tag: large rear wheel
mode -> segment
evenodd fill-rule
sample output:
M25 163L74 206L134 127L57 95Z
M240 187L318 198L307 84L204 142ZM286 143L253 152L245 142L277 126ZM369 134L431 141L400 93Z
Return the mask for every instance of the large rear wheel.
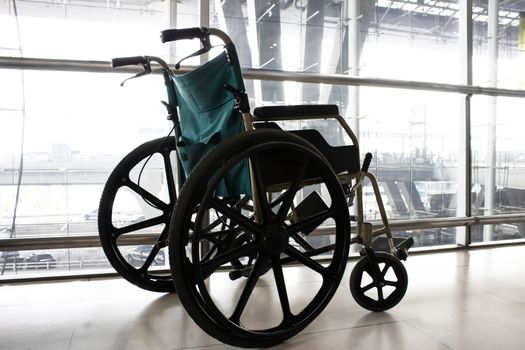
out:
M347 263L349 231L349 215L344 195L337 177L323 156L305 140L286 132L273 130L259 130L241 134L221 143L198 164L183 187L175 208L170 227L170 261L174 280L182 303L191 317L206 332L223 342L234 346L251 347L271 346L282 342L298 333L311 323L330 301L338 286ZM234 199L220 194L231 171L247 164L251 165L252 186L251 193L237 194ZM299 218L294 215L294 209L311 191L318 191L326 205L306 217ZM335 226L332 236L316 237L305 235L326 224ZM212 227L208 223L218 220L225 225ZM238 205L238 201L244 201L245 205ZM255 208L255 212L244 208ZM235 278L242 275L248 278Z
M126 156L116 167L107 180L101 198L98 213L98 227L101 244L110 263L123 278L143 289L159 292L171 292L175 289L168 265L167 243L171 216L176 199L176 188L174 172L174 165L176 161L175 142L174 137L156 139L140 145ZM141 244L129 245L135 241ZM144 236L150 237L144 242Z

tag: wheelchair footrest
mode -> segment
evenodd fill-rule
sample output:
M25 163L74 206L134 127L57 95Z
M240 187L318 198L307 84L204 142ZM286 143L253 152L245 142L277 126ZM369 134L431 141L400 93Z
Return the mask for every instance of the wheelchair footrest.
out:
M410 247L414 244L414 240L413 237L409 237L402 242L395 246L395 248L396 256L401 260L406 260L408 256L408 251Z
M414 239L411 237L407 238L393 238L395 255L401 260L406 260L408 255L408 251L410 247L414 244ZM372 244L372 249L375 251L380 251L384 252L391 253L390 248L387 237L377 237Z
M235 280L242 277L248 277L252 269L251 267L243 269L235 270L229 272L229 276L230 280L234 281Z
M329 209L328 207L317 191L313 191L302 201L297 205L296 209L297 219L300 220L307 218L327 210ZM306 235L312 232L319 225L313 225L313 227L304 229L303 228L302 233Z

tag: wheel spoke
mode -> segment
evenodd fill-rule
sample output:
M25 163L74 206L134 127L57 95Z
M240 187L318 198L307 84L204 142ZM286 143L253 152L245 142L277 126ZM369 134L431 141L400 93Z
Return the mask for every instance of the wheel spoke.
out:
M169 229L169 225L167 224L159 236L156 243L161 248L165 247L168 245Z
M275 207L285 199L287 192L283 192L285 193L280 193L276 198L272 198L271 202L269 204L270 208L274 208Z
M217 215L218 219L211 223L207 226L201 229L201 234L204 234L209 232L221 224L223 224L224 225L227 219L224 215ZM246 204L249 200L249 198L248 197L244 197L236 203L234 204L234 208L238 209L242 209ZM231 227L233 225L226 225Z
M244 216L239 212L228 206L215 197L210 199L210 205L215 209L224 214L226 218L230 219L234 223L250 233L262 234L262 229L255 224L255 223Z
M295 233L290 236L304 249L307 250L311 250L316 249L312 246L303 238L297 233Z
M233 260L238 259L244 256L249 256L254 253L260 248L260 244L250 243L233 249L227 252L220 254L216 256L212 259L202 263L201 266L202 275L206 278L210 275L217 269L224 264L231 262Z
M381 273L383 280L386 275L390 267L390 265L386 264L382 272Z
M277 288L282 309L284 319L283 324L290 324L293 318L288 297L286 285L283 273L282 266L279 256L275 255L271 257L272 267Z
M172 152L165 152L167 153L163 153L164 162L166 174L168 189L169 196L170 200L170 204L174 204L176 200L176 196L175 187L176 187L173 173L171 164L170 153Z
M210 240L220 238L221 236L225 236L238 233L242 231L239 229L225 229L223 230L219 230L200 235L202 241L203 239Z
M288 245L286 249L285 248L285 253L291 257L295 258L298 261L302 263L313 270L324 276L328 273L328 269L324 267L316 261L305 255L301 252L295 248L289 245Z
M299 232L305 229L309 229L312 227L317 227L321 224L327 219L334 216L337 210L332 208L330 209L314 215L299 222L293 224L288 227L288 231L291 235Z
M284 221L289 210L292 204L296 194L299 189L309 163L309 159L304 159L301 165L296 177L292 183L289 189L286 191L284 199L281 205L277 214L277 223L285 222Z
M157 225L165 223L166 220L164 216L160 216L158 217L157 217L145 220L131 225L115 229L115 238L123 234L124 234L137 231Z
M360 288L363 293L371 289L376 285L374 284L376 283L372 282L371 283L361 288Z
M208 261L213 255L217 250L218 252L218 245L216 244L215 243L211 249L209 249L209 250L203 258L201 259L201 263Z
M151 251L148 256L143 265L140 269L141 271L145 272L148 270L161 248L159 244L154 244ZM168 231L168 227L167 227L162 231Z
M307 257L315 256L320 254L327 253L334 250L336 246L335 244L331 244L320 248L315 248L311 250L308 250L304 252L301 252L301 254ZM295 261L297 260L291 257L287 257L282 259L281 260L282 264L284 265Z
M369 261L367 265L364 269L372 279L375 283L382 282L384 279L382 275L378 265L373 266L373 264Z
M387 286L392 286L397 288L398 286L398 282L396 282L384 280L384 284Z
M224 219L224 216L221 216L220 218L214 221L205 227L201 229L201 234L203 235L208 233L219 225L224 224L221 220L222 219Z
M384 301L383 288L381 287L377 287L378 296L378 300L380 301Z
M146 200L152 203L156 208L160 210L165 211L169 210L169 205L165 203L154 195L142 188L130 180L125 183L128 187Z
M224 215L220 215L219 216L217 212L217 220L216 220L201 230L201 235L204 236L204 234L209 232L218 226L222 224L224 226L231 228L230 232L239 232L241 229L234 228L235 224L232 223L228 224L227 222L228 218ZM250 199L247 195L246 197L242 198L236 203L232 206L233 210L242 210L246 205ZM222 226L222 231L227 232L226 228ZM254 217L249 216L247 221L249 221ZM210 235L214 235L213 231Z
M244 197L239 199L234 205L234 207L238 208L242 208L241 209L246 206L246 204L250 201L250 197L248 196L244 196Z
M258 154L253 157L251 164L252 169L254 174L254 179L256 190L257 199L262 216L263 222L271 222L271 213L269 204L266 195L266 191L264 186L263 179Z
M249 276L247 280L238 302L233 313L229 319L236 324L240 325L240 318L246 306L248 301L259 278L260 272L266 264L267 260L267 255L260 255L257 259Z

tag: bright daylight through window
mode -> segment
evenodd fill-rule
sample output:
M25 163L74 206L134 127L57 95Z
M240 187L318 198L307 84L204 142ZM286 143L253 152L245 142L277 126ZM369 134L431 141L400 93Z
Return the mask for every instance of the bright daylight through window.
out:
M198 48L198 41L161 44L158 34L171 26L181 28L201 26L204 20L229 34L238 49L241 67L327 75L336 75L445 84L468 85L465 80L464 37L461 22L463 0L360 0L356 13L351 0L210 0L206 7L193 0L168 1L118 0L98 1L76 0L0 0L0 57L57 60L108 61L115 57L145 55L158 56L173 64ZM374 157L370 168L377 178L390 221L498 215L525 212L525 144L519 111L525 108L524 98L473 95L470 99L470 129L464 130L466 94L390 87L319 84L246 79L246 86L252 107L275 104L336 104L359 138L362 153L371 152ZM57 237L96 236L99 200L109 175L123 157L142 143L166 136L172 129L160 102L167 95L158 74L127 82L122 89L119 84L129 75L83 71L13 69L0 64L0 239ZM525 7L522 1L472 0L473 86L522 90L525 86ZM24 276L110 271L110 266L100 247L58 248L0 251L0 278ZM463 244L464 227L446 227L396 230L395 237L415 236L415 248ZM116 197L112 220L117 226L140 222L155 215L155 209L138 200L137 193L123 193ZM525 234L525 225L516 221L470 227L471 243L522 239ZM155 156L143 167L142 161L132 172L151 193L168 193L162 157ZM315 127L334 145L349 142L337 123L304 121L284 124L288 128ZM131 264L141 264L152 247L141 244L126 246L121 252ZM380 219L371 188L365 186L365 214L368 221ZM469 164L463 153L467 131L471 138ZM168 259L160 259L153 264L160 269L168 267ZM467 180L465 173L470 175L470 199L463 189ZM198 65L199 57L184 60L182 65ZM145 234L162 228L160 224L140 231ZM222 50L214 48L211 58Z

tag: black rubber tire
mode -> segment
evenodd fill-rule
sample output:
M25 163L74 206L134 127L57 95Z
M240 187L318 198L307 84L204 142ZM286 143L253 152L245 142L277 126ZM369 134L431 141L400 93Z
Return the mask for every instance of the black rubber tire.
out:
M175 151L175 137L154 139L139 146L123 158L115 168L109 177L105 185L100 201L98 215L98 226L100 241L107 258L115 270L128 281L143 289L158 292L172 292L176 290L170 273L155 271L148 271L152 264L144 270L139 269L131 264L128 258L121 253L116 236L118 229L112 224L112 214L114 201L119 190L132 182L129 178L130 171L141 162L157 152L163 156L165 164L165 169L172 168L171 161L169 155ZM175 174L167 174L170 203L165 203L159 199L163 204L162 214L158 220L166 226L157 239L157 243L160 248L167 246L167 240L169 236L169 227L171 214L176 201Z
M378 264L385 264L381 272L383 277L380 281L374 281L370 271L371 265L370 260L365 256L359 260L352 270L349 283L352 296L359 305L368 310L376 312L381 312L390 309L399 303L403 298L408 286L408 276L405 268L403 264L398 258L391 254L383 252L375 251L375 258ZM392 268L398 281L390 281L383 279L390 268ZM384 286L390 286L396 288L386 298L382 298L382 294ZM364 294L371 288L377 288L377 301ZM366 286L361 286L363 275L366 272L373 281ZM381 289L381 295L379 292Z
M170 227L170 263L178 294L183 305L190 316L203 330L220 341L234 346L247 347L265 347L279 344L300 332L317 317L329 302L336 291L346 267L349 247L350 225L348 210L344 194L337 177L324 157L310 144L301 138L286 132L274 130L256 130L237 135L221 143L199 162L182 188L172 216L172 223ZM241 303L241 311L233 313L231 317L226 316L215 303L207 287L208 277L214 274L216 270L208 273L201 261L199 249L191 249L199 245L200 238L210 234L206 231L201 236L199 223L201 214L206 210L208 203L217 203L217 198L213 197L217 179L238 161L249 154L255 154L259 150L280 150L281 148L295 152L306 159L301 160L305 168L311 164L319 169L331 199L331 207L319 216L325 215L335 221L335 243L330 245L333 255L326 268L311 258L307 259L293 251L288 240L284 238L280 241L283 251L271 252L274 243L269 237L274 234L286 237L281 231L275 233L269 229L262 234L254 232L264 227L268 227L264 217L261 223L250 222L254 225L259 225L257 230L244 229L255 237L252 244L256 245L262 242L257 250L257 258L250 276L240 281L245 281L242 294L247 293L246 302L237 301L237 309ZM282 316L282 320L278 325L263 329L246 329L241 321L242 312L254 288L246 286L254 283L264 274L266 279L272 274L278 290ZM291 310L283 272L286 254L289 259L307 265L322 277L321 286L318 291L310 290L313 296L307 305L294 315ZM276 223L283 216L278 213L274 216ZM196 219L192 219L196 207L200 208L197 213ZM285 234L293 233L291 224ZM289 196L294 199L297 190ZM222 266L231 266L227 260ZM297 183L303 178L297 175ZM298 174L303 174L307 171L300 170ZM284 213L288 210L285 205Z

